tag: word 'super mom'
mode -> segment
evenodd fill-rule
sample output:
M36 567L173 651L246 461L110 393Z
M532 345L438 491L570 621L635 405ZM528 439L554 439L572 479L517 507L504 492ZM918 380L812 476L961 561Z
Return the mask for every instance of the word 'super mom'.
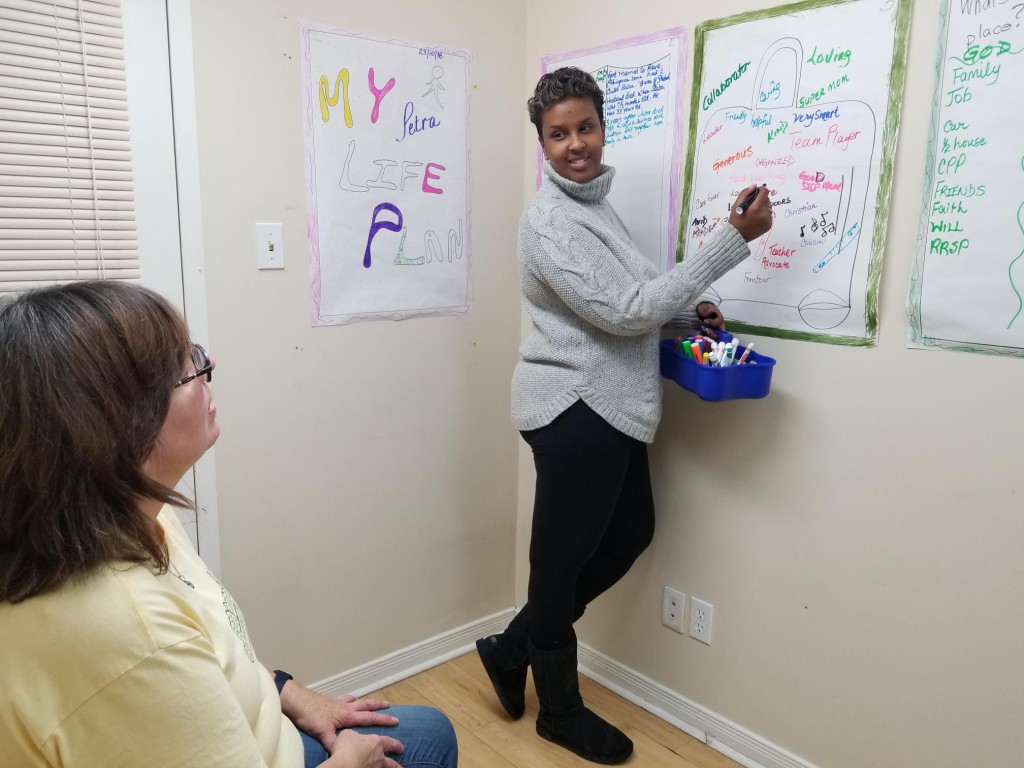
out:
M319 82L319 104L322 120L326 123L331 119L330 108L337 105L340 97L342 101L345 126L351 129L354 124L349 93L350 71L343 67L336 78L332 93L327 75L321 75ZM381 159L373 161L378 167L377 177L366 179L365 185L353 183L350 178L350 170L356 143L354 139L350 142L339 182L340 188L354 192L365 192L372 188L396 190L399 186L384 177L389 169L400 164L397 160ZM398 206L390 202L383 202L375 207L371 216L363 262L363 267L371 267L371 248L374 237L382 229L402 231L403 215ZM433 162L403 161L401 165L400 189L404 192L406 179L419 177L418 168L425 165L422 178L421 191L428 194L444 194L442 187L431 184L441 178L435 171L445 171L445 166ZM403 111L401 136L394 141L400 142L422 131L437 127L442 123L433 116L421 117L416 115L412 102L407 102ZM374 67L369 67L367 73L368 89L374 100L369 122L374 125L379 121L381 102L395 86L396 80L392 77L380 88L376 86ZM378 216L385 211L397 216L397 223L378 221Z

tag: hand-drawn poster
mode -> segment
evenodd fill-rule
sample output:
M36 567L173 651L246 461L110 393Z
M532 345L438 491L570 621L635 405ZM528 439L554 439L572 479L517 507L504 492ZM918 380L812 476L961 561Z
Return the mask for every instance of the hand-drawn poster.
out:
M547 73L563 66L575 66L593 75L605 94L606 141L603 162L616 168L616 177L608 198L626 225L638 249L663 271L674 263L680 211L679 181L682 161L681 138L685 101L686 29L677 28L624 40L593 48L543 57L542 70ZM543 155L538 149L538 186Z
M436 46L377 39L303 21L301 38L307 190L307 217L312 325L467 313L471 306L469 210L468 53Z
M812 0L707 22L697 26L691 124L681 241L687 254L695 252L726 220L737 194L752 183L766 184L771 194L775 222L767 234L751 244L752 255L712 286L706 297L718 303L733 328L766 335L860 346L874 345L877 335L877 298L905 64L911 0Z
M1024 0L956 0L943 3L932 126L928 150L924 202L908 301L910 320L908 347L935 348L1024 356L1024 138L1019 119L1021 94L1024 88Z

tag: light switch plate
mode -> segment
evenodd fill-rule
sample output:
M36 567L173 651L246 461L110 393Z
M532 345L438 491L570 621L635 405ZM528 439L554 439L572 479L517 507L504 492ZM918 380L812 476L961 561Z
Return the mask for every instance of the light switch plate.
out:
M256 239L258 259L258 268L262 270L267 269L284 269L283 227L282 223L256 223Z

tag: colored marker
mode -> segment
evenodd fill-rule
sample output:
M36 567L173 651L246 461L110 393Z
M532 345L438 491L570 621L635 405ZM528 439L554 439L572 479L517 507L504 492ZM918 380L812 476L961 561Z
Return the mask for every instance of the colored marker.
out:
M754 346L753 341L746 346L738 361L736 365L741 365L745 363L750 352Z
M754 190L746 196L736 208L736 213L741 214L745 212L758 196L761 188L766 188L766 184L763 184L759 187L755 186Z

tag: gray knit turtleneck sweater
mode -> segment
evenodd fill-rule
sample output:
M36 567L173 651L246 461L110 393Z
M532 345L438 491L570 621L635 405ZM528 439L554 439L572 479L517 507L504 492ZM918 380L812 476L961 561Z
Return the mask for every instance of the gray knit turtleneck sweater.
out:
M512 382L512 423L519 431L544 427L580 398L619 431L646 443L652 442L661 416L661 385L659 377L659 329L674 317L687 312L692 316L697 297L712 283L749 255L749 248L737 230L727 223L703 248L663 275L636 249L625 226L606 198L614 176L614 169L605 165L599 177L582 184L563 178L545 162L543 184L521 218L519 234L519 267L524 304L535 327L523 344Z

